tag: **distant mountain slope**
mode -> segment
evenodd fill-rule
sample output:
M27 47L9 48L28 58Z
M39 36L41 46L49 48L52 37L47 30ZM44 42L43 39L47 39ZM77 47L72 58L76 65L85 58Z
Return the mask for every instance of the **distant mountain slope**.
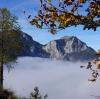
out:
M42 48L43 45L42 45L39 43L33 40L32 37L27 34L23 32L21 32L21 38L25 39L24 40L24 44L25 48L24 49L20 55L21 56L27 56L38 57L49 58L50 57L49 53L48 53L44 50Z
M65 36L60 39L49 42L49 43L42 48L45 50L46 50L46 52L50 53L50 58L60 59L71 60L87 60L92 59L94 58L94 54L96 53L93 49L89 47L83 42L76 37L72 36L71 37L67 36Z
M24 44L26 47L22 52L21 56L29 56L36 57L49 58L61 60L61 59L74 61L79 60L87 60L94 59L94 55L96 52L90 47L89 47L83 42L76 37L74 36L68 37L70 36L65 36L57 40L54 40L45 45L43 45L33 40L32 37L27 34L23 32L21 34L21 38L24 38Z

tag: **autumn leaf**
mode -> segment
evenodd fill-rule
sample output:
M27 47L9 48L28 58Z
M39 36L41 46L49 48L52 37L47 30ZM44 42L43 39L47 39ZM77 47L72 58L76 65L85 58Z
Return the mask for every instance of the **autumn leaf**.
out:
M74 8L70 11L73 13L78 9L76 7L72 7Z
M93 2L91 2L90 5L91 8L95 8L96 4Z
M41 19L38 17L36 17L35 20L37 22Z
M28 19L32 16L29 14L28 17Z
M92 76L95 80L97 77L97 75L92 75Z
M42 26L38 24L36 24L37 29L38 28L42 28Z
M93 82L97 80L93 78L89 79L88 80L88 81L92 81Z
M49 10L50 11L55 11L55 8L54 7L50 7Z
M42 14L42 11L40 9L38 12L38 15Z
M66 5L72 5L72 2L68 1L70 2L66 2Z
M57 31L53 29L47 31L50 32L55 35Z
M34 25L36 24L32 21L30 21L28 22L32 25Z
M49 0L45 3L48 4L52 3L51 2L51 0Z
M50 24L50 28L51 27L57 26L54 24Z
M99 60L100 59L96 58L93 63L96 64Z
M77 0L77 4L75 5L79 6L79 4L83 2L83 0Z
M97 69L100 69L100 65L99 66L98 64Z
M89 69L89 66L87 66L86 69Z
M92 76L95 80L98 76L98 73L94 72L93 71Z
M42 7L42 0L40 0L40 7Z
M67 18L66 19L67 22L71 20L73 18L69 17Z
M80 68L84 68L86 66L80 66Z

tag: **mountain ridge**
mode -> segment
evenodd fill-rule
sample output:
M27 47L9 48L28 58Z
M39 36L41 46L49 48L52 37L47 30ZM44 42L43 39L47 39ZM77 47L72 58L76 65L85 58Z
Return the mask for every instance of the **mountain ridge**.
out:
M59 39L50 41L50 42L44 45L41 44L33 40L33 38L29 35L27 33L21 32L21 38L24 38L24 43L25 47L22 52L24 53L19 56L30 56L35 57L48 58L60 60L67 60L72 61L81 60L81 61L94 59L95 58L94 53L95 55L96 51L90 47L87 46L86 43L85 43L80 40L75 36L66 36L62 37Z

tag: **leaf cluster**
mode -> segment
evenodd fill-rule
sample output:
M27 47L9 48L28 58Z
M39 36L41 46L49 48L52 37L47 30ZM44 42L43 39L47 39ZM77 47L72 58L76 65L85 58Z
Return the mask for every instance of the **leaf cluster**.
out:
M32 20L28 20L30 24L36 26L38 28L42 28L46 29L45 26L46 26L48 30L49 28L49 32L53 33L51 34L55 34L60 30L65 29L72 26L82 25L85 27L82 29L86 30L84 29L93 29L95 32L98 26L99 28L100 24L100 0L58 0L58 7L57 7L53 5L53 1L51 0L40 0L40 3L41 9L37 11L38 15L33 18ZM83 13L86 13L86 15L82 14L79 13L78 10L85 7L88 2L88 7L86 8L85 9ZM28 19L32 16L30 14L27 19ZM72 7L71 8L69 11L68 7ZM23 11L24 13L25 15L25 11Z
M87 66L79 66L82 68L86 67L86 69L90 69L92 72L92 78L89 78L88 81L92 81L93 82L97 80L97 79L100 75L99 73L100 69L100 59L98 58L96 58L92 63L90 62L89 61ZM97 50L99 51L95 54L98 56L100 56L100 50ZM93 65L96 65L96 69L93 69Z

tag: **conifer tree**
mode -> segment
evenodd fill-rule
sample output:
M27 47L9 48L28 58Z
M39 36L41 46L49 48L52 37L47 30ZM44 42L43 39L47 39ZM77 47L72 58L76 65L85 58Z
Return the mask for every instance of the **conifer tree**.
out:
M19 51L23 48L23 44L21 39L20 38L20 34L21 28L17 21L18 19L14 14L13 16L7 8L0 8L0 86L3 87L3 74L4 64L9 68L7 69L11 68L11 64L9 63L14 62L16 62Z

